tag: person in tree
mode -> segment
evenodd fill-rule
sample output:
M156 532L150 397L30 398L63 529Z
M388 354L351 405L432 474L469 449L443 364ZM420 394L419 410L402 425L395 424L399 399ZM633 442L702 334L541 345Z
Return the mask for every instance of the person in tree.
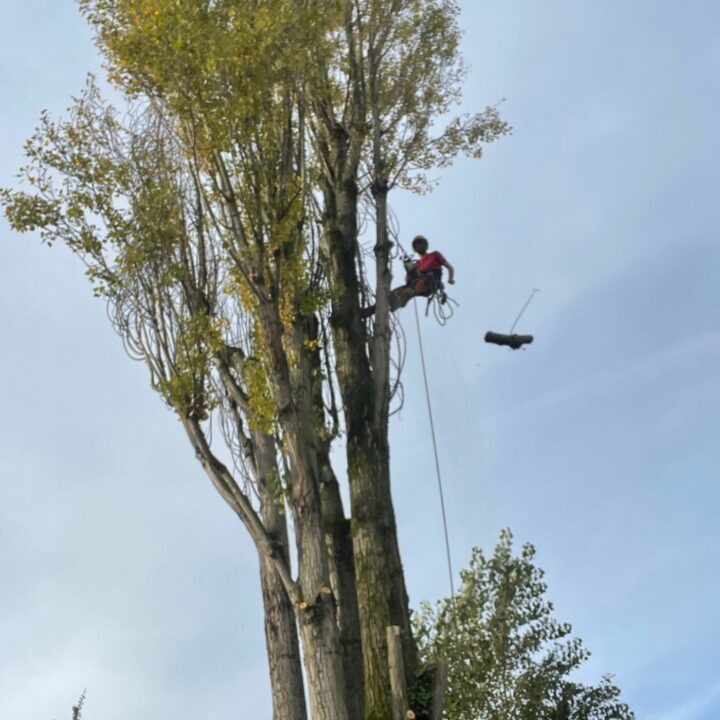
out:
M408 257L404 261L406 272L406 281L404 285L390 290L389 307L392 312L405 306L415 296L429 297L442 287L442 268L448 268L448 284L454 284L454 268L439 251L429 252L429 242L423 235L417 235L412 242L412 247L419 257L417 261ZM367 318L375 314L375 304L363 309L363 317Z

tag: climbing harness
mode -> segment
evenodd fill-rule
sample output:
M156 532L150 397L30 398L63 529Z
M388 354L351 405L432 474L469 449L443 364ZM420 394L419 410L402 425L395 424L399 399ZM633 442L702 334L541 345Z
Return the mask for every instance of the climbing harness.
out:
M433 446L435 465L441 509L443 523L446 554L451 595L451 599L454 605L455 599L454 579L452 564L448 526L438 448L433 416L430 395L424 351L417 303L414 299L413 303L419 346L428 414Z
M417 268L417 262L412 255L408 254L396 238L397 245L402 253L401 259L407 275L411 277L413 289L422 284L424 289L416 295L427 298L427 302L424 315L428 318L431 308L437 323L443 326L451 319L454 314L455 307L459 307L459 303L447 295L439 272L430 272L422 273Z
M487 332L484 339L488 343L495 344L501 346L506 346L514 350L520 349L523 345L530 344L534 341L533 335L519 335L514 333L515 328L536 295L540 290L535 288L516 318L510 329L509 333L505 334L491 331Z

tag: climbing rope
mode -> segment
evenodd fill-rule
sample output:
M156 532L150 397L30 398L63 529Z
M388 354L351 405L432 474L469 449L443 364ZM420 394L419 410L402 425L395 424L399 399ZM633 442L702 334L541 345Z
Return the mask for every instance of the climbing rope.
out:
M438 485L443 524L451 597L453 605L455 601L454 576L452 566L451 551L446 510L445 506L443 486L436 434L435 430L424 351L419 315L416 298L413 302L422 368L428 413L432 439L436 472Z
M536 288L532 292L529 298L521 310L514 322L509 332L510 335L512 335L519 321L522 317L536 295L540 290Z
M455 606L455 592L451 550L440 462L429 388L420 321L416 296L413 300L413 304L421 361L428 414L433 446L434 458L440 502L443 526L451 601ZM450 298L441 290L445 301L444 303L435 291L428 300L426 311L426 317L432 304L434 316L440 325L445 325L454 313L453 304L457 307L458 303ZM390 255L395 259L402 257L408 258L413 257L403 246L400 240L400 230L399 221L393 210L389 208L388 224L389 228L389 237L393 243L394 250Z
M449 320L453 317L455 311L455 307L459 307L459 303L448 296L442 288L432 293L428 299L425 315L427 317L432 306L434 317L440 326L445 326Z

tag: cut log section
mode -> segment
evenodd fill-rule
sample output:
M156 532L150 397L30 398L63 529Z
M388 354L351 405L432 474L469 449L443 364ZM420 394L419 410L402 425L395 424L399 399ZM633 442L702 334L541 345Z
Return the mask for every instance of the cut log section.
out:
M506 346L516 350L522 347L523 345L532 343L535 338L531 335L505 334L488 331L485 336L485 341L488 343L495 344L501 346Z

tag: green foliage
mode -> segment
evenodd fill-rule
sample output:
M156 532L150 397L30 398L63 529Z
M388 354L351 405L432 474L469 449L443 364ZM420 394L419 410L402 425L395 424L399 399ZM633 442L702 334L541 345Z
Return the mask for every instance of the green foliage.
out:
M256 358L249 358L243 362L241 371L243 382L247 390L249 405L248 421L251 429L267 434L271 434L277 419L277 409L273 399L269 385L267 372L260 360Z
M210 410L216 405L212 390L208 385L207 376L213 357L218 353L222 343L219 331L205 312L200 311L194 314L179 317L174 346L174 353L171 359L172 371L167 378L160 381L158 388L168 404L184 417L194 416L202 420L206 419Z
M437 134L432 125L458 101L464 71L459 53L458 5L454 0L380 0L307 2L268 0L239 3L235 0L80 0L80 9L93 27L111 78L130 103L124 116L103 100L92 78L63 121L52 121L46 113L25 148L28 162L19 175L28 187L1 191L0 200L14 230L39 232L45 242L63 241L84 260L95 294L107 298L119 316L117 327L151 366L154 385L181 414L206 402L205 380L217 341L188 349L198 323L234 328L223 340L235 343L246 314L255 327L260 303L272 302L286 331L303 317L327 311L333 293L321 271L316 238L324 217L317 201L322 174L328 174L327 133L342 127L359 153L360 175L370 176L375 151L381 151L387 183L421 191L429 186L424 171L448 164L459 151L479 157L481 145L510 130L494 111L453 119ZM272 384L256 377L264 362L245 372L255 425L267 429L277 413L270 412ZM253 346L247 355L262 358L265 350ZM379 147L372 148L371 137L381 138Z
M317 448L325 449L341 431L337 368L362 356L347 352L347 344L373 343L372 369L383 384L384 350L367 335L348 334L344 318L358 317L365 274L354 265L366 262L357 248L357 227L365 202L384 213L377 199L396 186L422 193L432 185L428 172L448 165L460 152L479 158L483 145L510 131L495 109L452 118L465 72L459 52L458 2L448 0L78 0L92 28L111 80L126 103L122 115L102 99L93 80L60 122L44 116L25 149L29 164L21 170L21 188L0 195L13 229L38 232L46 243L63 242L84 261L95 293L108 301L109 314L131 355L149 365L152 385L182 419L200 456L207 453L199 425L217 407L226 448L240 474L253 476L253 433L271 434L279 453L293 453L289 473ZM347 423L370 422L386 433L385 424L362 406ZM368 647L381 680L385 684L385 651ZM369 382L357 383L346 394L376 393ZM298 477L315 478L314 459ZM383 612L367 612L367 622L382 622ZM270 492L281 504L283 479ZM296 502L313 502L313 494L302 492Z
M483 146L512 131L500 117L496 107L489 107L481 112L452 117L451 112L461 99L461 90L466 71L459 49L462 33L459 23L460 8L456 0L368 0L360 4L361 27L367 28L367 39L360 30L360 44L365 38L368 44L367 59L362 70L370 75L368 111L374 124L380 127L378 148L389 188L397 186L419 193L429 191L435 183L428 175L428 171L449 166L459 153L480 159Z
M289 75L307 71L312 53L321 51L325 30L334 23L331 3L299 3L294 0L264 0L257 2L186 0L80 0L81 10L96 31L98 45L107 59L110 79L132 97L151 96L161 98L173 113L192 120L192 131L202 134L204 149L209 153L218 149L228 150L237 137L253 133L273 132L273 121L278 120L283 106L278 100Z
M449 663L449 689L446 706L447 720L633 720L634 714L619 698L620 691L606 675L597 686L589 687L572 680L572 675L590 655L579 639L571 637L571 626L553 618L553 605L545 598L547 588L543 580L543 572L534 563L535 551L531 544L524 545L519 555L513 555L512 534L505 529L492 556L487 559L478 548L473 549L469 568L462 573L462 586L454 601L446 598L435 605L423 604L414 622L421 659L428 665L441 658Z

